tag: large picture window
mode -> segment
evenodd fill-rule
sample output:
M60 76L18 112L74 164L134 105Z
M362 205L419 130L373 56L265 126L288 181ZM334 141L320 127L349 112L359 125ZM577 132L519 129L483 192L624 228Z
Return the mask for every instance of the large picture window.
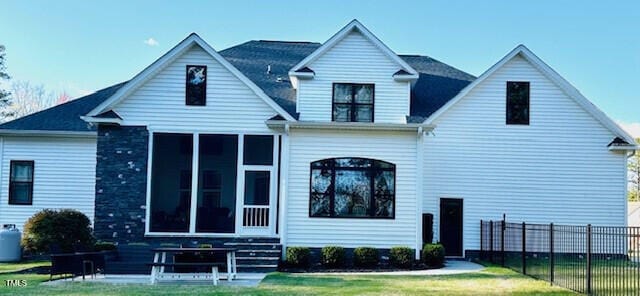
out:
M365 218L384 218L393 219L395 215L395 165L387 162L372 159L360 158L334 158L316 161L311 163L310 201L309 217Z
M8 203L12 205L32 205L33 195L33 185L34 165L33 161L12 161L10 163L10 173L9 196Z
M333 83L333 103L332 120L340 122L374 122L374 84L335 83Z

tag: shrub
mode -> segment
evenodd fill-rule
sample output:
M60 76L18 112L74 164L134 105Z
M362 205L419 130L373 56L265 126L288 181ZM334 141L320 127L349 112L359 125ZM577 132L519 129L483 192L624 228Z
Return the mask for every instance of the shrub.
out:
M425 244L422 250L422 258L423 262L429 266L439 267L443 265L445 258L445 250L442 244L437 243L435 244Z
M94 250L97 251L113 251L117 249L117 247L114 243L108 242L97 242L94 246Z
M305 268L309 266L310 260L310 249L307 247L287 247L286 252L286 264L292 267Z
M24 232L22 240L22 244L26 251L37 253L49 252L52 246L56 246L63 252L73 252L76 246L88 247L92 246L94 242L89 218L79 211L68 209L58 211L54 210L46 209L34 214L26 223L24 227Z
M412 267L414 260L414 252L412 248L406 247L394 247L390 249L389 259L392 266L403 268L408 268Z
M331 268L340 267L345 265L345 251L343 247L335 246L327 246L322 248L321 253L321 260L323 265Z
M378 264L379 258L379 253L376 248L366 247L359 247L354 250L354 265L358 267L368 267L366 268L374 267Z

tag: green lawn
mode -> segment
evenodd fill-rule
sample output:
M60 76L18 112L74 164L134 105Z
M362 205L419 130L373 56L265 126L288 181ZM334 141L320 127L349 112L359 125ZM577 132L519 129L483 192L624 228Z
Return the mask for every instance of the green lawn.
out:
M378 275L356 276L324 276L305 274L271 273L257 288L217 287L202 285L172 285L164 284L155 286L145 285L116 285L76 282L53 286L43 286L38 284L49 279L48 275L5 273L0 273L0 294L25 295L154 295L319 295L414 295L418 294L431 295L576 295L572 292L559 288L550 286L546 282L534 280L503 268L490 267L480 272L461 275L441 276L388 276ZM30 263L18 265L0 264L0 270L8 271L20 268L28 268L41 263ZM5 287L4 282L9 279L27 280L27 287Z

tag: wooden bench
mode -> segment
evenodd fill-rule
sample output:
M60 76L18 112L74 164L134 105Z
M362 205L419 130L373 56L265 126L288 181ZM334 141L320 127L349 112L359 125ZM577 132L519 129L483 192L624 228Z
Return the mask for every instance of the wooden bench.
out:
M154 284L160 280L212 280L214 285L218 285L219 277L218 267L224 265L224 263L207 262L189 263L170 263L155 262L146 264L152 267L151 276L151 283ZM211 273L196 272L188 273L164 272L165 267L211 267Z

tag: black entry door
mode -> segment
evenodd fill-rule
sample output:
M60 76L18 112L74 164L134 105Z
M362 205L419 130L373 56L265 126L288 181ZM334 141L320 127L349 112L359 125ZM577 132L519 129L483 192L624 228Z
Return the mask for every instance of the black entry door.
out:
M440 241L445 248L447 256L462 256L463 221L463 199L456 199L442 198L440 201Z

